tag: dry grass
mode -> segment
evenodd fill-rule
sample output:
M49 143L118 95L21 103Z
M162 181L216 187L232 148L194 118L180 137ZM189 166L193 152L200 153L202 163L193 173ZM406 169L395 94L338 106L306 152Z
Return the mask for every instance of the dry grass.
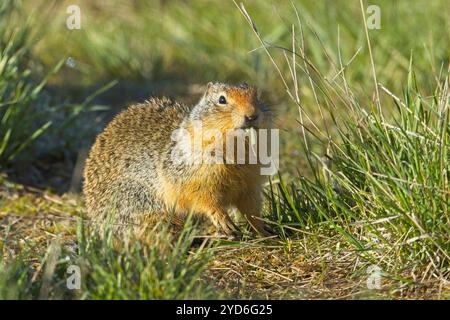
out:
M450 294L450 286L444 279L434 279L411 281L411 270L405 270L402 281L398 279L400 275L396 275L395 279L386 274L382 278L380 289L368 289L367 284L368 275L366 271L369 264L360 259L354 251L349 248L335 248L340 244L344 244L344 239L337 236L319 244L309 237L301 241L293 241L288 250L285 243L246 243L242 246L236 248L224 246L217 249L217 258L213 259L207 271L207 277L214 282L217 289L226 291L228 295L234 298L263 299L448 299ZM420 270L414 270L419 274Z
M52 241L57 239L68 244L75 239L77 219L82 213L79 196L74 196L68 195L60 196L47 191L10 183L9 185L0 185L0 233L1 237L0 248L2 249L4 257L14 257L25 249L32 249L37 257L41 253L45 252Z
M328 229L298 234L296 238L287 241L255 239L240 243L231 243L223 242L212 248L212 257L199 281L212 285L217 296L235 299L397 299L450 299L450 284L442 279L418 279L414 274L420 275L424 271L418 270L404 270L403 274L398 274L393 277L387 274L383 275L382 286L379 290L367 288L367 267L371 264L362 259L341 235ZM9 183L0 187L0 233L2 237L0 244L2 254L6 261L25 251L29 253L27 263L33 266L36 273L42 272L42 256L56 239L68 252L73 252L76 241L77 218L83 214L83 205L79 196L71 195L59 196L53 193ZM197 248L191 248L193 253Z

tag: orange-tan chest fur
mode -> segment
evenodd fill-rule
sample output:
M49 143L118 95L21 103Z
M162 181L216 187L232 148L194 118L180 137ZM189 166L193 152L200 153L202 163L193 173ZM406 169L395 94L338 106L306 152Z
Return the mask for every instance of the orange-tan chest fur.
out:
M213 210L218 207L227 207L232 205L242 197L254 190L260 188L262 181L259 165L238 165L216 164L202 164L195 170L195 174L192 178L175 183L165 179L162 184L161 195L168 207L180 211L206 211Z

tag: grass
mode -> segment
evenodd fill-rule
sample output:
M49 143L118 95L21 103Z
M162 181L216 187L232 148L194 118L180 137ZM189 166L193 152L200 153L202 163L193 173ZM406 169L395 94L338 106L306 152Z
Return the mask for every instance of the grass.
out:
M172 1L140 1L133 3L115 0L111 1L98 1L82 5L82 28L77 32L63 27L67 16L65 9L70 1L43 7L41 11L53 13L52 19L48 20L47 28L52 31L51 36L45 36L36 50L43 62L50 65L69 55L79 62L81 70L75 70L87 81L97 81L103 77L159 81L172 78L175 73L177 78L203 82L208 79L222 79L240 81L244 78L250 78L260 86L279 97L284 95L278 82L274 77L261 49L252 51L259 46L239 12L232 3L225 2L212 5L204 0L187 3ZM382 29L371 32L375 62L379 67L379 80L394 89L402 89L397 81L408 69L410 51L414 50L422 58L416 62L421 80L434 78L429 74L430 69L439 71L440 62L448 56L448 20L445 11L445 1L426 2L420 1L413 6L407 3L393 3L389 1L374 1L381 9ZM313 3L297 0L296 5L304 22L304 34L307 54L326 75L331 77L335 74L337 65L330 64L324 50L334 61L338 61L338 24L342 56L346 64L360 47L360 52L347 70L347 76L360 82L362 88L372 80L365 76L370 69L367 59L360 7L357 3L350 5L343 0L330 5L326 2ZM279 2L269 1L245 1L255 21L263 21L258 26L267 41L286 47L291 45L291 22L296 19L290 1ZM208 6L208 15L204 14L204 7ZM64 42L64 51L59 47ZM283 72L289 72L286 65ZM272 19L266 19L272 13ZM319 36L321 43L316 43ZM406 19L412 16L416 19Z
M20 159L31 160L35 151L52 155L88 144L97 128L98 121L83 121L82 115L90 107L101 104L115 107L124 87L149 86L145 93L159 92L178 96L181 87L187 94L186 100L194 101L199 93L196 84L211 80L236 81L251 80L264 90L264 96L277 110L277 125L281 128L280 173L267 184L264 219L279 234L277 239L251 239L241 242L217 241L206 247L190 247L192 237L200 231L189 224L178 242L172 242L164 228L154 233L153 245L126 242L120 251L108 241L91 236L80 219L85 209L79 195L58 195L52 191L12 182L10 176L0 175L0 226L1 230L0 299L102 299L309 298L372 299L383 298L450 299L449 143L449 21L445 1L402 3L374 1L381 8L382 30L368 30L363 18L366 3L289 1L276 4L270 1L248 1L244 3L176 2L153 2L93 1L82 5L82 30L76 31L64 29L65 2L41 7L41 14L51 14L53 18L40 28L40 41L35 43L29 26L14 34L6 23L0 27L2 60L7 62L0 76L0 115L7 125L0 128L0 160L7 169ZM73 291L66 288L67 269L70 264L80 266L82 289ZM367 280L374 265L381 270L381 288L369 289ZM74 115L60 126L61 109ZM30 108L43 110L42 117L37 120ZM115 79L119 81L116 89L103 86ZM60 64L71 56L76 67ZM32 9L25 4L15 9L22 13ZM77 136L81 128L89 129L85 136ZM12 21L18 17L1 10ZM139 99L131 90L128 99ZM55 146L55 134L63 141Z
M137 242L124 242L120 249L111 242L112 237L108 236L103 239L89 234L84 228L84 223L79 221L76 240L62 243L60 236L51 242L46 252L41 254L37 263L31 264L29 260L30 252L25 251L10 262L6 257L0 260L0 299L165 299L193 299L214 297L210 284L198 282L198 278L205 268L211 253L201 247L192 252L190 245L193 239L194 231L193 226L187 226L176 242L169 241L170 235L164 227L157 228L152 239L152 246L144 246ZM71 266L79 267L80 287L68 290L67 284L70 279L67 274Z
M1 50L0 55L0 73L1 77L0 90L1 107L0 112L1 125L0 130L0 166L13 159L23 150L30 146L52 123L48 119L47 114L42 115L42 111L32 108L34 104L44 104L42 109L46 112L50 107L41 98L41 92L42 88L45 84L45 79L40 83L31 83L30 78L31 70L26 66L30 49L28 33L28 25L19 29L10 27L11 20L10 15L12 10L8 4L4 3L0 9L0 18L2 22L0 25L0 32L1 36L0 43Z
M25 21L18 20L25 12L18 1L5 1L0 8L0 124L0 169L7 170L13 166L24 168L28 167L32 161L47 156L58 157L75 154L84 143L86 136L92 135L93 129L83 124L80 120L81 116L91 111L100 109L98 105L91 103L94 97L110 86L110 84L105 85L90 95L79 101L71 101L49 92L48 85L49 80L60 72L65 61L61 59L50 66L48 71L38 71L44 66L31 55L43 30L33 15Z
M325 101L323 111L337 131L335 135L328 133L322 138L323 132L314 130L319 127L311 120L309 125L311 129L303 131L303 146L308 156L313 178L302 177L289 188L280 180L277 196L282 201L272 201L272 207L276 208L274 217L279 221L280 229L287 222L303 227L307 224L322 220L328 223L346 238L366 260L381 265L383 269L395 273L421 265L428 267L423 277L437 277L448 280L450 255L449 226L449 139L449 69L443 71L432 96L426 97L419 89L413 69L413 60L411 56L403 99L398 98L377 82L375 67L372 74L376 85L374 101L363 104L356 98L343 72L339 82L331 82L322 77L320 84L310 77L313 90ZM280 78L293 102L299 106L301 124L304 128L302 104L298 94L297 69L295 52L300 52L297 57L305 61L306 74L318 73L319 68L306 56L302 42L296 50L296 32L292 31L293 47L282 50L294 53L292 58L286 57L285 63L290 64L292 84L279 72ZM325 160L309 148L310 141L316 139L327 144L328 148ZM262 38L254 22L242 4L240 10L247 20L264 48L272 48ZM379 92L382 88L392 100L390 104L381 100ZM282 70L270 51L266 50L268 56L277 70ZM386 120L383 110L390 110L389 120ZM342 98L337 101L329 92L334 92ZM369 49L371 38L366 32ZM340 113L349 114L351 117L341 117ZM299 30L304 29L298 19ZM272 188L270 198L275 199ZM305 111L305 118L312 119Z
M371 290L367 288L367 268L373 264L356 253L352 244L328 223L316 223L298 229L286 223L283 229L290 233L288 239L266 241L255 239L239 243L231 242L220 242L199 250L189 246L191 237L199 233L190 228L185 231L186 240L177 245L167 242L166 233L154 234L155 246L144 247L138 243L125 245L126 250L118 250L108 240L104 241L90 235L78 221L84 210L78 197L67 195L60 197L51 193L37 190L33 193L19 185L3 189L12 200L2 205L2 227L5 237L0 246L3 252L0 275L3 290L0 294L2 298L36 299L42 297L42 287L46 282L45 297L53 299L97 299L116 298L131 299L154 298L184 298L279 299L320 298L325 299L424 298L448 298L448 290L441 288L442 281L436 278L412 280L411 270L390 273L387 269L383 274L381 290ZM81 290L67 290L66 283L68 278L67 269L71 265L81 266ZM57 261L50 279L43 280L48 260ZM36 209L24 216L24 207ZM186 283L196 283L194 288L185 287ZM420 270L414 270L414 276L422 275ZM142 281L151 275L153 280ZM20 200L21 207L16 208Z

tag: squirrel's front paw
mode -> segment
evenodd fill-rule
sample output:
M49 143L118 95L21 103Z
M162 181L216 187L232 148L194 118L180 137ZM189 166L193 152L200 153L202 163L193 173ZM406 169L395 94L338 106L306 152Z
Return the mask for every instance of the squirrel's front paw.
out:
M219 231L217 231L215 235L216 237L232 241L238 241L242 240L243 236L243 235L240 231L236 230L228 233L221 230Z
M264 225L263 234L263 235L267 237L274 236L278 236L274 230L269 226L268 225Z
M256 234L254 235L259 235L263 237L272 237L277 236L277 235L272 228L265 224L261 226L256 230Z
M233 239L240 239L242 238L242 234L240 230L228 216L227 216L222 219L219 219L217 224L216 225L218 233L224 235Z

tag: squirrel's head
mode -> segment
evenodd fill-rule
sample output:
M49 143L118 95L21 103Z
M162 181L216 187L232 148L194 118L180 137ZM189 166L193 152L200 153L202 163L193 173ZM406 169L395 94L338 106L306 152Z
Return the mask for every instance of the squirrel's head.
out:
M256 88L245 83L236 86L220 83L210 83L207 84L206 91L199 102L192 111L191 116L191 120L201 121L204 127L208 127L223 130L227 130L252 128L270 128L271 124L271 111L259 100Z

